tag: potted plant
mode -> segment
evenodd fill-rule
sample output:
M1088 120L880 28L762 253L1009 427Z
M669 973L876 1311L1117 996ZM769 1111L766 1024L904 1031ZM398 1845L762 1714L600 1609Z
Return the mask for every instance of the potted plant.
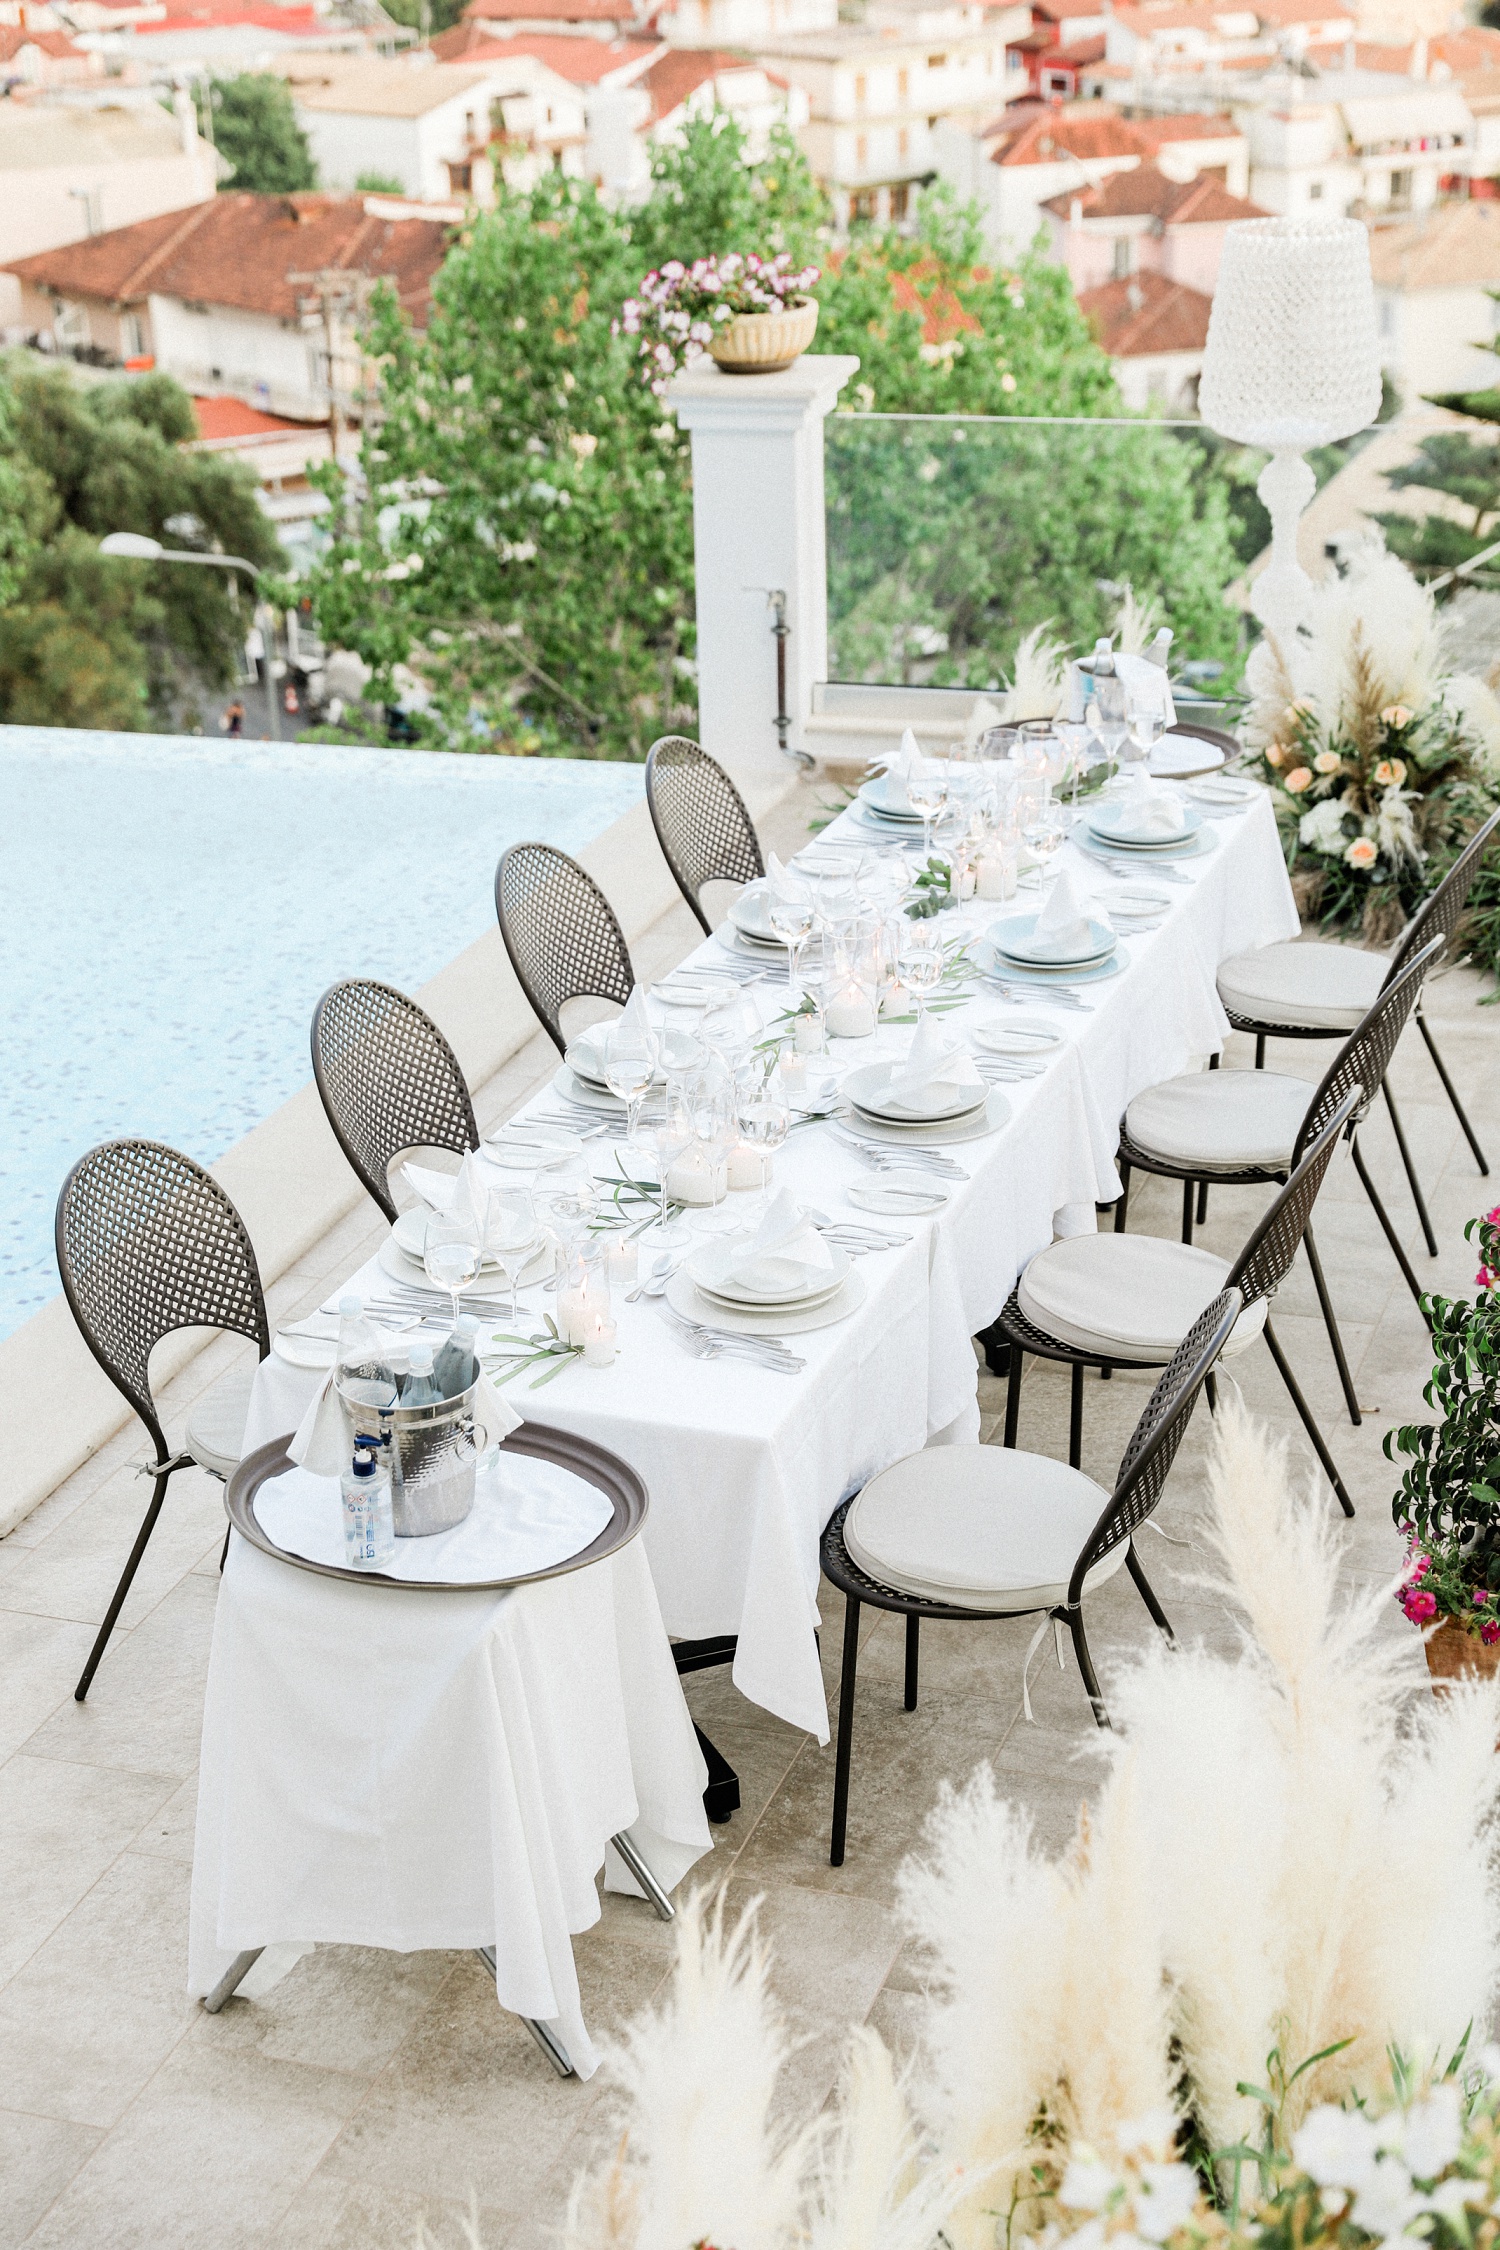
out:
M1500 1669L1500 1294L1500 1211L1500 1206L1467 1224L1466 1238L1479 1244L1481 1258L1475 1299L1427 1299L1437 1364L1423 1394L1442 1416L1436 1424L1409 1425L1386 1434L1386 1457L1406 1456L1407 1465L1392 1507L1396 1523L1408 1540L1408 1568L1397 1597L1407 1618L1423 1628L1438 1623L1424 1644L1428 1665L1435 1680Z
M646 276L636 297L626 301L614 332L637 337L646 381L659 397L672 376L707 353L727 372L738 374L772 373L790 366L811 343L818 319L818 302L806 294L820 277L815 266L793 271L786 253L767 260L753 253L730 252L685 266L674 259Z

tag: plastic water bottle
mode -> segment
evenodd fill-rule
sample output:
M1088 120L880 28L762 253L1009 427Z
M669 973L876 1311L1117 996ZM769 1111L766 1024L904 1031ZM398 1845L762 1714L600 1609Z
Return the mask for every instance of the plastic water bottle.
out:
M402 1409L416 1408L441 1402L444 1394L434 1377L432 1347L426 1344L412 1343L409 1353L409 1374L401 1396Z
M374 1324L364 1314L362 1298L351 1295L340 1300L340 1322L336 1363L336 1385L348 1401L373 1417L390 1411L397 1402L397 1387L387 1348Z
M433 1377L443 1398L451 1399L468 1390L477 1378L479 1370L477 1343L479 1323L472 1315L460 1316L453 1331L438 1350L433 1366Z
M360 1445L355 1447L351 1466L341 1477L342 1515L346 1566L358 1569L382 1570L394 1561L395 1539L389 1470L374 1447Z

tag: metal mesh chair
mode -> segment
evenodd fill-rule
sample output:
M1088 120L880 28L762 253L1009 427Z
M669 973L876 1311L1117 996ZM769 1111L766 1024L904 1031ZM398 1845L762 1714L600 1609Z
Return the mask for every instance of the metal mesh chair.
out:
M1382 995L1418 954L1437 938L1445 950L1455 935L1483 859L1500 826L1499 807L1473 835L1443 879L1412 917L1395 945L1381 990ZM1232 1026L1256 1037L1256 1068L1264 1067L1267 1038L1320 1039L1347 1037L1347 1027L1287 1023L1225 1003ZM1489 1164L1444 1062L1419 1000L1416 1009L1416 1023L1447 1097L1482 1175L1489 1176ZM1430 1255L1438 1255L1437 1241L1399 1111L1388 1083L1383 1080L1381 1089Z
M1271 1325L1268 1304L1289 1269L1339 1139L1362 1106L1362 1090L1346 1089L1327 1119L1320 1138L1308 1150L1246 1242L1223 1282L1241 1292L1247 1316L1263 1300L1267 1306L1262 1329L1265 1341L1316 1454L1346 1516L1355 1514L1353 1502ZM1061 1338L1030 1317L1022 1307L1018 1283L995 1324L1010 1346L1004 1445L1016 1446L1025 1353L1071 1366L1070 1464L1077 1467L1081 1453L1084 1369L1092 1365L1108 1376L1116 1365L1151 1365L1152 1355L1099 1339L1097 1348ZM1122 1240L1117 1234L1083 1238L1098 1245L1101 1257L1111 1256L1107 1246Z
M454 1053L438 1028L419 1006L392 986L352 978L333 985L320 997L311 1023L311 1047L314 1076L329 1122L356 1175L390 1222L397 1216L389 1181L389 1164L403 1151L424 1146L463 1154L479 1148L480 1139L466 1083Z
M561 1054L567 1051L559 1015L571 998L594 997L626 1004L635 981L623 932L603 892L582 867L564 852L544 843L521 843L506 849L499 862L495 880L496 908L503 942L527 999Z
M900 1589L863 1568L850 1552L844 1527L859 1495L839 1505L824 1532L821 1549L822 1572L846 1597L830 1860L835 1867L844 1861L861 1607L866 1604L906 1616L905 1710L916 1709L921 1621L974 1622L1041 1613L1068 1627L1096 1722L1103 1728L1110 1724L1088 1648L1082 1613L1086 1582L1121 1544L1128 1546L1125 1563L1154 1623L1170 1640L1171 1627L1133 1547L1133 1535L1154 1512L1200 1391L1229 1339L1243 1304L1239 1290L1228 1286L1202 1311L1163 1372L1129 1441L1106 1505L1082 1535L1061 1599L991 1607L960 1606ZM994 1448L934 1448L931 1457L952 1487L977 1482ZM982 1520L988 1496L975 1489L971 1502L976 1524ZM1075 1481L1085 1502L1099 1490L1080 1476ZM1044 1467L1052 1484L1067 1473L1050 1461ZM1034 1508L1039 1517L1047 1507L1049 1494L1039 1491ZM1037 1456L1010 1456L1012 1463L1036 1462Z
M669 735L655 742L648 755L645 773L646 800L662 850L680 890L707 935L711 928L701 902L702 889L715 879L743 884L765 875L759 843L742 798L728 774L690 738Z
M270 1337L257 1261L247 1231L229 1196L203 1168L163 1143L133 1139L109 1142L91 1150L70 1171L59 1194L55 1222L56 1255L64 1293L88 1349L147 1429L155 1451L152 1498L74 1695L83 1701L156 1524L172 1473L194 1464L223 1475L225 1456L214 1444L195 1441L191 1416L184 1451L170 1453L151 1389L149 1362L160 1340L183 1328L210 1327L245 1336L267 1357ZM242 1434L249 1385L232 1377L214 1388L227 1410L232 1388Z
M1414 1008L1419 1006L1424 980L1442 951L1444 939L1435 933L1388 978L1380 994L1321 1081L1308 1106L1285 1164L1216 1165L1211 1172L1183 1157L1166 1156L1131 1135L1128 1115L1121 1129L1118 1157L1123 1191L1115 1207L1115 1231L1124 1232L1132 1171L1137 1169L1184 1182L1182 1242L1193 1242L1195 1186L1287 1181L1353 1087L1362 1096L1346 1127L1356 1170L1404 1276L1420 1306L1421 1287L1365 1163L1358 1141L1359 1130L1384 1083L1391 1056ZM1352 1424L1360 1426L1361 1415L1309 1215L1303 1240ZM1233 1099L1233 1082L1250 1074L1230 1072L1193 1081L1216 1105Z

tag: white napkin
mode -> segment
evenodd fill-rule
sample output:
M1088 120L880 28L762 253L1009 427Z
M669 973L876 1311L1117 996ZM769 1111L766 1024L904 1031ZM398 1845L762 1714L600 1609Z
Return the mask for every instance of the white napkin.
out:
M484 1217L492 1182L476 1152L467 1152L457 1174L440 1173L408 1162L402 1164L402 1176L426 1205L434 1211L468 1219L482 1236Z
M1059 960L1074 960L1092 948L1089 920L1079 899L1069 870L1065 867L1059 870L1050 892L1034 924L1032 942L1037 951Z
M981 737L992 728L1004 723L1004 716L998 705L986 696L980 696L972 708L965 726L965 744L972 751L977 745Z
M290 1458L313 1475L339 1478L352 1460L351 1435L335 1385L335 1369L330 1369L320 1382L287 1448ZM475 1400L491 1442L497 1442L522 1424L524 1417L516 1411L507 1392L497 1387L491 1374L482 1370Z
M1186 830L1185 807L1178 793L1140 773L1106 792L1104 800L1108 827L1115 836L1148 839L1181 836Z
M1124 684L1130 710L1159 715L1167 729L1176 724L1176 715L1167 672L1148 656L1120 653L1115 656L1116 671Z
M829 1247L804 1214L789 1190L783 1188L774 1198L751 1242L730 1253L728 1275L747 1289L770 1292L790 1289L830 1272L833 1262Z
M957 1094L982 1088L983 1082L971 1053L932 1016L926 1016L918 1026L905 1060L892 1066L888 1087L888 1097L904 1108L921 1112L946 1107Z
M884 786L879 793L885 805L899 809L908 805L907 785L913 774L921 769L924 760L913 729L907 728L903 732L896 754L870 761L872 776L883 776Z

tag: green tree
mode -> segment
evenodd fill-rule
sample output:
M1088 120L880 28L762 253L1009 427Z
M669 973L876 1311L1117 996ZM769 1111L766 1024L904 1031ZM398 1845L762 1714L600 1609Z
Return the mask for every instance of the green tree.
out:
M396 22L421 32L426 36L449 29L461 20L466 0L384 0L386 11Z
M651 193L628 219L633 284L674 258L687 265L699 258L730 251L789 254L795 266L823 265L832 237L831 210L791 132L783 126L772 130L764 158L751 162L743 129L729 113L718 109L708 117L690 119L679 142L657 146L653 153Z
M396 175L378 171L364 171L357 176L355 183L355 192L382 195L400 195L404 193L403 183Z
M319 181L306 136L297 122L290 89L282 80L263 73L246 73L212 84L211 96L214 138L221 156L234 168L226 186L235 191L282 194L315 189Z

